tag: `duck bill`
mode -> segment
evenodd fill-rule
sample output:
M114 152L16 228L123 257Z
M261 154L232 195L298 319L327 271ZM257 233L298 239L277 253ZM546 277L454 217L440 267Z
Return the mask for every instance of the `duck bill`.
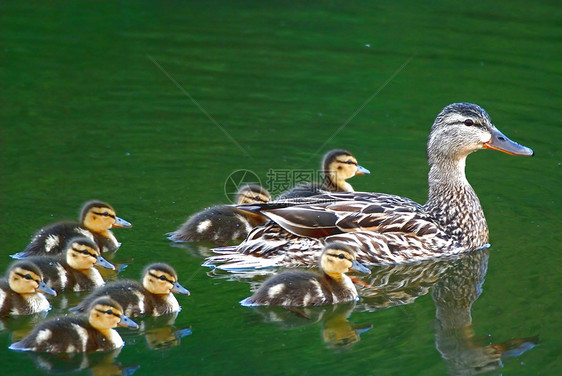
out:
M181 294L190 295L190 291L189 290L185 288L177 282L176 281L173 285L172 289L170 290L171 292Z
M95 264L94 265L102 267L107 269L114 270L115 270L115 266L109 262L104 258L101 256L97 256L97 260Z
M118 326L123 327L127 327L133 329L138 329L139 327L139 325L134 321L128 317L124 315L121 315L120 317L121 319L118 324Z
M496 128L491 129L491 139L487 142L483 144L483 148L494 150L498 150L506 153L511 155L524 156L533 156L534 154L533 150L517 143L513 141L508 138L500 131Z
M357 272L365 274L370 274L371 271L367 267L355 260L353 260L352 265L350 269Z
M132 227L132 224L125 220L116 216L115 218L115 222L113 223L112 227L117 227L128 228Z
M38 286L36 289L37 292L41 292L47 294L49 294L55 296L57 295L57 292L47 285L45 282L41 281L40 281Z
M370 173L371 172L367 169L359 165L357 165L357 170L355 174L356 175L369 175Z

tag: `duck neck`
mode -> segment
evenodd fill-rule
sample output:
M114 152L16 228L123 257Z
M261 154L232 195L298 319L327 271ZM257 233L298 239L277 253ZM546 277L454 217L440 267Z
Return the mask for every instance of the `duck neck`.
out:
M467 180L465 173L466 156L457 160L448 160L431 164L428 177L429 187L428 200L424 206L427 211L435 218L448 235L461 246L472 248L479 248L488 243L488 230L485 217L478 198L475 192Z
M354 190L352 186L347 182L343 175L336 172L328 172L324 174L323 187L325 189L332 192L353 192Z

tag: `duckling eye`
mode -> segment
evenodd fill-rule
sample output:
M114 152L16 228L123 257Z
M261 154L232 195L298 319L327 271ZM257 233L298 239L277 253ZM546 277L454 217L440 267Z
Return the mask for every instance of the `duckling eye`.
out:
M338 258L343 259L346 257L342 254L340 254L339 253Z
M19 273L15 273L18 275L23 278L27 280L31 280L34 278L29 274L24 274L26 275Z
M465 125L468 126L472 126L474 123L472 119L466 119L464 122Z

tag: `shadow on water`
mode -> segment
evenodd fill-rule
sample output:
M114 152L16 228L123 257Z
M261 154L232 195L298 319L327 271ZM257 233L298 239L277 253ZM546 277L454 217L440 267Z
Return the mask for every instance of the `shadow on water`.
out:
M372 328L372 325L357 326L348 320L353 312L374 312L390 308L414 303L417 298L431 293L436 309L435 318L435 347L447 365L450 375L475 375L501 369L505 359L518 356L531 349L538 343L538 336L509 339L503 342L493 343L490 335L484 338L477 336L473 327L471 308L481 294L488 265L489 251L485 249L453 259L441 260L408 265L374 267L370 275L357 278L356 283L361 298L360 302L333 306L303 308L263 307L251 307L254 311L261 315L265 322L278 324L284 329L321 323L323 340L329 348L346 348L360 341L360 335ZM209 277L250 282L252 291L256 290L264 279L275 271L268 269L257 271L238 273L229 273L213 270L208 273ZM201 251L198 247L191 248L191 252Z

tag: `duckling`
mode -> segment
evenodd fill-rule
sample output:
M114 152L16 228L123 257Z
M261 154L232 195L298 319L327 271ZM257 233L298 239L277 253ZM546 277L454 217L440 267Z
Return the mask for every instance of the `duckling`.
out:
M39 267L43 274L45 283L57 292L68 290L75 291L85 291L92 290L105 284L100 272L94 266L94 265L113 270L115 269L114 265L110 263L100 255L99 249L96 243L88 238L81 236L72 238L67 242L65 254L56 256L36 256L27 259Z
M355 260L355 252L347 245L335 242L327 244L322 251L319 261L320 274L304 271L285 271L267 280L252 296L239 302L245 306L265 305L276 306L298 306L302 307L334 304L359 300L357 291L350 277L344 274L350 270L368 274L370 270Z
M361 175L370 174L370 171L359 165L355 157L348 151L341 149L335 149L326 153L323 158L321 166L322 170L322 182L316 182L299 185L280 195L276 200L290 199L302 197L307 197L324 193L339 192L354 192L353 187L346 180L356 175Z
M93 301L88 310L88 316L67 316L59 317L43 322L34 328L30 334L20 341L9 346L10 350L58 353L70 353L113 350L122 347L124 343L120 335L113 328L121 326L137 329L138 325L124 314L121 306L115 301L108 297L102 297Z
M144 269L142 284L136 281L130 280L124 280L112 282L96 290L82 301L80 304L71 310L81 312L85 312L93 301L101 296L109 296L120 304L127 316L135 317L147 315L157 316L169 314L179 311L181 307L175 297L172 293L176 293L189 295L191 293L177 282L177 275L174 269L169 265L162 263L154 263Z
M36 233L31 242L23 251L12 255L13 258L20 259L26 258L32 256L61 254L63 252L66 241L72 237L79 235L88 237L95 241L102 252L116 251L120 245L113 234L109 229L113 227L120 227L129 228L133 226L130 223L116 216L115 211L109 204L99 201L90 201L85 203L81 211L80 222L61 222L43 228Z
M13 315L28 315L48 310L50 309L50 304L46 298L42 293L57 295L56 292L45 284L41 270L32 262L25 260L13 263L8 270L8 277L0 280L0 316Z
M178 230L168 233L168 239L177 242L202 241L209 241L219 244L223 244L232 240L243 239L253 227L264 223L267 219L263 215L243 211L233 206L227 205L219 205L204 210L191 216ZM271 200L271 196L269 192L258 184L248 184L240 188L236 196L236 204L242 204L263 203Z

